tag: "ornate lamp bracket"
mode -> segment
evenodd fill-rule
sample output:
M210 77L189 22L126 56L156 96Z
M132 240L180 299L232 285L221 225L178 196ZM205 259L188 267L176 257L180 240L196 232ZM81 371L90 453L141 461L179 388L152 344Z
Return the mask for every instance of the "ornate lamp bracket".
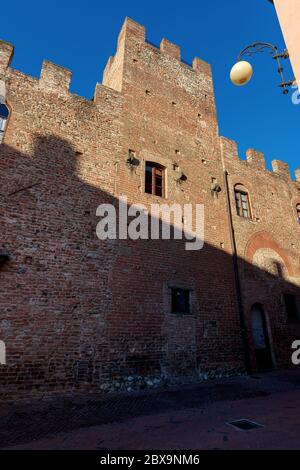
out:
M280 59L289 59L289 54L287 50L281 53L278 53L278 48L272 44L264 42L254 42L243 49L240 53L238 57L238 61L241 61L243 57L248 56L252 56L258 53L262 53L269 50L272 57L277 62L278 68L278 72L281 77L281 82L278 86L282 88L285 95L289 93L288 87L294 85L295 79L286 81L284 77L282 64Z

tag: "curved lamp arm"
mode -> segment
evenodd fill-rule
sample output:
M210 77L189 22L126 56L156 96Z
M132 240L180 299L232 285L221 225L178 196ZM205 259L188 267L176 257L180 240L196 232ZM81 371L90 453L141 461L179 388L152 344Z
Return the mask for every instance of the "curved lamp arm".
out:
M294 81L295 80L285 81L283 72L283 68L281 63L281 59L289 59L289 54L287 50L282 53L278 53L278 48L272 44L265 42L254 42L243 49L240 53L238 57L238 62L242 60L242 57L247 56L251 56L255 54L265 52L268 48L271 52L272 58L277 61L278 68L278 72L280 75L282 80L278 87L283 88L283 93L286 94L289 92L288 87L293 85Z
M242 60L241 59L244 55L251 56L259 52L264 52L266 48L267 49L271 49L274 54L277 54L278 48L275 46L269 43L263 42L255 42L245 47L240 53L238 57L238 60Z

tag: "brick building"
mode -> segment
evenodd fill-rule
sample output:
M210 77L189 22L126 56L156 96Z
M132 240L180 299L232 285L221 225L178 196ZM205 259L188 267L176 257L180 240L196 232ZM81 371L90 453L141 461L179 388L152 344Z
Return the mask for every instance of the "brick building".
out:
M282 31L289 54L289 56L294 73L295 80L297 83L300 91L300 45L299 47L300 40L299 23L300 19L299 6L299 2L296 0L269 0L275 6L278 17Z
M70 71L45 60L39 80L10 68L13 46L0 41L1 142L0 147L1 211L0 281L2 285L0 327L0 338L6 346L6 364L0 365L1 399L21 398L74 390L135 388L158 384L160 380L192 380L259 369L290 365L291 344L300 334L297 299L300 270L300 170L297 181L292 181L286 163L273 161L273 172L266 170L263 155L255 150L247 151L247 161L238 159L236 143L219 136L211 71L210 66L197 57L190 66L181 60L179 47L163 39L158 49L146 41L144 27L127 18L119 35L116 54L107 61L102 84L96 84L94 98L90 101L69 92ZM120 197L126 195L128 204L177 203L204 204L205 216L204 249L197 251L186 251L184 240L98 240L96 208L103 203L109 203L118 208Z

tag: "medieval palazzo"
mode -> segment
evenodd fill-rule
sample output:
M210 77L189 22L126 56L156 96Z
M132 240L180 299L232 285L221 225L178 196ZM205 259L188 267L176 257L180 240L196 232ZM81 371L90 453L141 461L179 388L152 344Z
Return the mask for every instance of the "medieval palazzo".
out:
M39 80L10 68L13 46L0 41L0 179L1 230L0 249L0 339L5 347L5 358L0 365L1 400L20 399L72 390L119 389L159 385L163 381L185 381L291 365L291 343L300 337L299 295L300 275L300 170L296 172L296 181L291 180L287 163L274 159L272 172L266 169L263 153L248 149L246 161L239 159L235 142L219 136L211 69L208 64L195 57L191 66L181 61L180 48L163 38L159 49L146 42L144 27L127 18L120 33L115 56L109 58L101 84L97 83L92 101L68 92L72 72L45 60ZM102 202L116 205L123 194L130 204L204 204L205 213L204 249L187 252L184 240L98 240L96 209Z

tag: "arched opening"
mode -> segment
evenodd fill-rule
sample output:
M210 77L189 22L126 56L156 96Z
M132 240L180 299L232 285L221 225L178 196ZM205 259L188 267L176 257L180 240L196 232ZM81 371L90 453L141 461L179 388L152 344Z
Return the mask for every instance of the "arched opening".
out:
M254 260L257 250L267 249L272 250L277 253L281 260L283 266L283 270L286 270L287 276L293 276L295 275L293 267L290 258L289 252L282 248L272 237L268 232L262 231L251 236L247 244L245 251L245 259L248 263L252 264ZM258 267L262 267L261 263Z
M251 320L253 340L257 369L259 371L266 371L272 369L274 366L271 349L266 315L263 308L261 304L254 304L251 309Z

